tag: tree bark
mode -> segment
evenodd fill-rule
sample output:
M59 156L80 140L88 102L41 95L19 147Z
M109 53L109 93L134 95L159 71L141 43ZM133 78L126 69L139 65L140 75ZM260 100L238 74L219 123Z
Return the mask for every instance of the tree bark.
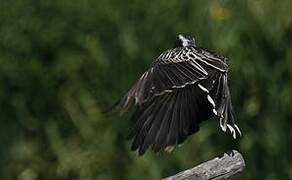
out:
M233 151L229 153L223 153L225 154L221 157L217 157L213 159L198 165L198 166L192 168L181 172L172 176L162 179L165 180L219 180L228 179L234 176L239 174L243 171L245 167L245 163L243 157L238 151L234 150Z

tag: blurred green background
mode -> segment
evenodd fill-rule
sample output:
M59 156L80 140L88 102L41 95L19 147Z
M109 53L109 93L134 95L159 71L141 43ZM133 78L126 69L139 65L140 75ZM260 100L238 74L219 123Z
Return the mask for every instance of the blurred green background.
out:
M26 180L78 180L112 180L157 179L174 174L232 149L238 149L244 156L247 167L239 179L263 179L267 180L292 179L292 50L292 0L275 1L269 0L199 0L195 1L185 0L163 0L149 1L127 0L60 0L56 1L18 0L0 0L0 179L7 180L13 179ZM141 74L162 51L172 47L176 33L189 32L193 34L198 45L221 53L229 58L230 71L230 86L236 113L243 135L240 139L233 140L229 133L224 133L220 130L218 121L210 121L203 125L200 132L193 136L171 154L165 153L158 155L148 152L142 158L130 150L130 142L126 140L128 129L131 123L128 115L122 117L113 113L104 115L100 112L113 104L121 95L125 93Z

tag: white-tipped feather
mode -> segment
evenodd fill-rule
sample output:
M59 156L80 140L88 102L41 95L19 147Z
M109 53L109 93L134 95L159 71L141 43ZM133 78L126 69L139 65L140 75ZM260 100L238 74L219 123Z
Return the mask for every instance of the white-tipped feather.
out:
M231 125L227 124L227 126L229 129L234 139L236 139L236 134L235 130Z
M234 126L240 135L241 137L242 135L242 134L239 128L235 123Z
M213 105L211 106L215 107L215 103L213 99L212 99L210 95L207 95L207 96L208 101Z
M208 62L202 58L197 58L197 60L199 60L212 67L222 72L226 72L226 69L223 69L212 64Z
M234 130L233 132L232 135L233 133L233 138L236 139L236 132Z
M200 84L198 84L198 87L204 91L205 92L209 93L209 92L205 87Z
M217 112L215 109L213 109L213 113L217 116L218 113Z
M193 60L189 63L192 65L195 67L197 67L195 68L199 70L206 75L210 74L197 62Z
M233 131L235 131L233 127L231 125L227 124L227 126L232 134Z
M223 117L221 117L219 121L220 121L220 126L222 130L222 131L226 132L226 128L227 128L225 124L223 122Z

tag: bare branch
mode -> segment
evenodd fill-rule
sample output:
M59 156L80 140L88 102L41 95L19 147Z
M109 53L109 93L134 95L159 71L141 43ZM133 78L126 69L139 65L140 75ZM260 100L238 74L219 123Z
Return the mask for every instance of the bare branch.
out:
M240 173L244 170L245 164L244 160L242 156L238 151L234 150L230 153L225 153L221 158L217 157L213 159L203 163L191 169L186 170L181 172L177 174L163 179L164 180L219 180L228 179Z

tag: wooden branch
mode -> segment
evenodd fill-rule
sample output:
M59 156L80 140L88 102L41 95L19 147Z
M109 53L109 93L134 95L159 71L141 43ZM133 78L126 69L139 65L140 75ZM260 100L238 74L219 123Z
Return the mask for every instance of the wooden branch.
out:
M221 158L217 157L213 159L203 163L191 169L186 170L181 172L177 174L163 179L164 180L219 180L228 179L240 173L244 170L245 164L244 160L242 156L238 151L234 150L233 151L229 153L225 153Z

